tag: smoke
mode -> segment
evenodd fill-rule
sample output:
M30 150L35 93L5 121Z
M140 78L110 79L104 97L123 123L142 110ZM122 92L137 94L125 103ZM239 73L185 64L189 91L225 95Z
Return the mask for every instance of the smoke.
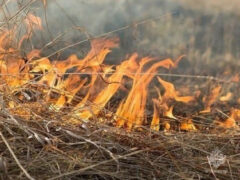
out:
M183 54L188 55L189 59L196 60L202 59L207 62L218 57L225 57L232 59L240 57L240 47L239 14L234 8L229 1L220 0L223 3L215 3L204 0L194 3L189 0L178 1L176 0L147 0L119 0L117 1L111 0L47 0L46 8L43 4L43 0L23 0L19 1L12 0L1 2L2 11L0 13L1 26L8 26L12 23L18 23L21 28L22 21L27 13L31 12L41 17L44 31L35 32L30 47L39 48L43 48L43 54L46 55L52 54L62 48L72 46L63 51L66 56L72 53L76 53L80 56L84 56L84 52L88 52L89 42L87 39L102 36L100 35L113 36L118 36L120 39L120 49L115 54L120 60L125 58L126 55L136 51L143 55L148 55L175 58ZM31 4L22 10L27 3ZM70 45L77 42L75 47ZM236 4L237 0L230 0ZM141 24L137 24L138 22L145 22ZM150 21L143 21L147 19ZM25 32L21 30L22 34Z
M18 23L20 32L19 37L25 33L24 28L22 25L23 20L29 12L41 17L44 31L40 32L40 31L35 32L29 48L29 42L25 42L24 51L30 51L32 47L35 48L41 48L47 46L47 48L44 48L43 54L48 55L53 53L59 49L63 48L73 43L84 41L76 46L66 49L63 53L67 56L72 53L84 56L85 47L89 46L89 42L84 40L91 38L98 37L107 33L107 36L119 36L121 41L119 51L117 54L120 58L124 58L124 54L133 52L138 50L137 43L144 40L148 35L148 31L143 37L143 35L136 37L136 34L139 34L138 30L144 29L139 26L135 26L135 23L143 21L147 19L153 19L157 17L164 19L166 14L172 13L177 4L169 1L160 1L153 0L146 2L145 1L131 0L133 1L125 0L114 1L110 0L59 0L46 0L47 4L44 7L43 0L32 1L34 0L10 1L7 2L3 1L2 6L3 10L0 16L1 21L5 23L5 27L12 23L16 25ZM149 22L142 24L142 26L149 26ZM29 3L29 7L25 5ZM12 22L8 22L10 18Z

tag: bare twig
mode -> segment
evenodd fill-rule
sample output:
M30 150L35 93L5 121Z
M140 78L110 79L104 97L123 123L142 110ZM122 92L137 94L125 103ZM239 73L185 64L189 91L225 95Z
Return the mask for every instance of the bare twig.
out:
M92 168L108 163L114 161L114 159L110 159L110 160L103 161L99 163L95 164L92 165L81 169L65 173L64 173L60 175L49 179L49 180L53 180L69 176L79 174L90 169L94 169ZM117 159L121 159L134 155L138 154L147 150L146 148L145 150L141 150L135 151L131 153L129 153L125 155L117 157Z
M6 139L2 133L1 131L0 134L0 135L4 143L7 147L10 153L19 167L23 172L28 179L30 180L34 180L33 176L32 178L31 176L24 167L23 167L13 151Z

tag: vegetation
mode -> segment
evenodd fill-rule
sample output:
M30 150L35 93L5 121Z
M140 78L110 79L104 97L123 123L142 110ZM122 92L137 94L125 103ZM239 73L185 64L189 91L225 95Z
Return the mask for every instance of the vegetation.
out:
M238 22L240 14L237 10L240 4L237 0L210 2L206 0L197 1L153 0L149 1L139 0L112 2L111 0L74 2L37 0L25 0L17 2L1 1L0 67L0 179L7 179L210 179L239 179L239 140L240 102L239 89L240 27Z

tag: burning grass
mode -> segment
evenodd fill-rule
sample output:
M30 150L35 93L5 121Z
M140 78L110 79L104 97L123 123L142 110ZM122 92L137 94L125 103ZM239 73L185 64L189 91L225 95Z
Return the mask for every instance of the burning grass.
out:
M170 59L159 60L151 57L138 58L138 54L134 54L130 56L119 65L110 65L104 64L105 57L111 52L111 48L117 47L118 39L114 38L112 39L96 39L91 41L91 49L84 59L79 59L76 55L72 55L65 60L59 61L56 60L52 61L46 57L41 57L39 50L33 50L27 56L26 60L14 54L15 49L6 49L4 42L1 49L6 52L13 52L10 56L2 55L1 68L1 90L8 99L4 98L5 106L11 112L27 120L32 120L32 110L41 116L48 109L54 109L56 112L61 111L65 123L73 123L80 124L84 121L91 121L96 118L107 119L114 119L113 125L119 127L123 127L129 131L145 125L150 125L151 128L158 131L162 122L165 130L176 130L175 126L171 127L170 122L166 118L178 120L180 130L202 130L200 124L206 123L200 119L197 128L193 122L193 118L179 114L175 114L180 117L175 117L173 110L176 105L180 103L186 107L195 106L194 115L211 114L221 104L233 109L231 117L227 115L223 120L214 119L209 125L215 127L238 128L237 122L239 119L239 110L234 106L229 106L227 102L232 101L231 91L229 96L219 96L222 91L222 86L218 81L215 87L211 87L208 93L198 90L199 86L196 86L195 90L186 89L181 91L176 89L174 84L162 79L160 70L170 71L176 69L182 57L174 61ZM116 94L122 90L126 91L119 102L114 101L118 108L106 108L107 105L112 105L110 100L114 99ZM154 107L152 119L146 114L147 106ZM5 32L2 36L2 41L8 42L7 36L9 32ZM239 80L234 80L230 78L228 83L236 84ZM155 89L149 92L149 87L152 82L154 85ZM76 118L68 118L69 113L74 114ZM104 111L110 111L110 114ZM153 82L155 77L156 83ZM187 94L184 96L180 94Z
M199 178L205 179L210 178L234 179L238 177L239 131L240 110L239 105L239 75L233 74L228 78L222 79L211 77L174 74L183 57L179 57L177 60L146 57L141 57L136 53L128 56L120 64L108 65L104 61L113 48L118 46L118 37L91 39L91 48L85 57L81 58L74 54L61 61L42 56L40 50L34 49L23 57L19 51L23 42L33 37L33 29L42 30L41 19L29 13L25 21L26 33L15 47L10 45L16 32L14 26L12 31L4 29L0 36L0 75L1 109L0 113L1 139L0 148L1 156L0 163L1 179L8 179L16 178L21 179L70 179L155 179L164 178L180 179ZM196 83L192 88L190 83L187 79L191 79ZM167 77L180 78L174 81Z

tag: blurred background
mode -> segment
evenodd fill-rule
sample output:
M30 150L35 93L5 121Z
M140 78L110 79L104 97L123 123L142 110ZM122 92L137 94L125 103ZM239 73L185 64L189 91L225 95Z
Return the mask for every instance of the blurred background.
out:
M30 47L28 40L22 47L24 51L29 51L33 48L42 48L42 54L46 56L50 55L54 59L58 58L63 59L73 53L77 53L79 57L83 57L89 50L89 39L97 37L107 37L116 36L120 38L120 48L115 50L107 57L107 63L118 63L127 57L125 56L134 52L138 52L140 56L153 56L161 58L165 58L169 57L175 59L182 55L186 55L180 66L186 71L186 66L190 74L199 74L218 75L224 73L237 72L240 66L239 58L240 56L240 26L239 22L240 16L240 1L236 0L197 0L193 1L189 0L120 0L116 1L110 0L30 0L9 1L1 0L1 26L10 26L11 22L18 23L21 28L22 19L30 12L42 18L43 31L38 31L34 33ZM55 54L53 53L64 47L64 51ZM78 44L74 46L70 45L74 43ZM5 21L10 22L6 25Z

